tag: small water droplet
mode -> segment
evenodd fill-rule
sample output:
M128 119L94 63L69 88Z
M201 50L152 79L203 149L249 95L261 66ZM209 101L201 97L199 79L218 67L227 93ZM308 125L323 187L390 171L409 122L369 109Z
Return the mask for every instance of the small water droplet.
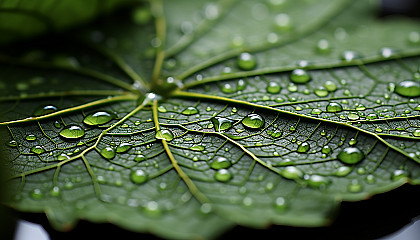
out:
M410 44L419 44L420 42L420 33L418 32L412 31L414 32L410 32L408 35L408 40Z
M374 184L376 181L376 177L374 175L370 174L365 177L366 182L370 184Z
M333 102L331 102L327 105L326 110L327 112L331 112L332 113L336 112L340 112L342 111L342 107L341 104Z
M147 181L148 180L148 176L146 172L140 169L139 170L133 171L131 172L130 177L131 181L136 184L141 184Z
M116 152L119 153L124 153L131 149L133 145L130 143L125 142L120 144L119 144L116 149Z
M57 160L61 161L70 159L70 158L67 154L63 153L62 152L59 156L58 154Z
M204 146L200 145L192 145L194 146L190 147L191 150L196 151L202 151L206 148Z
M157 107L158 112L164 113L168 111L167 110L164 106L161 105Z
M191 107L188 107L182 111L182 114L187 115L191 115L199 113L198 109L194 107L190 106Z
M284 177L288 179L296 180L297 179L301 179L304 175L304 173L300 170L297 168L293 166L288 166L284 168L281 173L283 177Z
M276 82L269 82L267 87L266 90L268 93L275 94L279 93L281 90L281 86Z
M206 5L204 9L204 15L206 19L211 20L216 20L219 16L220 12L219 11L219 6L214 3L210 3Z
M224 157L217 157L210 165L211 168L216 169L226 169L230 167L232 165L230 161Z
M309 82L311 79L311 77L308 72L302 69L296 69L292 71L290 75L290 80L294 83L303 84Z
M330 182L326 177L318 175L311 175L306 179L306 183L311 187L316 188L323 188L327 186Z
M156 139L163 139L167 141L169 141L173 140L174 136L172 132L170 130L166 129L164 129L157 131L157 132L155 136Z
M55 197L59 197L61 193L61 191L59 187L57 186L55 186L51 189L50 194L51 196Z
M367 115L366 118L370 120L377 119L378 117L375 113L371 113Z
M114 117L114 115L108 112L104 111L97 111L99 112L92 113L85 117L83 121L85 124L93 126L100 125L110 122Z
M298 153L305 153L309 151L310 147L310 145L306 142L302 142L304 143L300 144L297 150Z
M240 54L237 60L237 65L241 70L245 70L247 71L255 69L257 65L256 57L249 53L245 52Z
M316 48L316 50L318 53L325 54L329 53L331 50L331 48L328 40L324 39L320 39L317 43Z
M393 171L392 176L391 174L391 179L395 181L397 181L404 178L409 178L410 176L409 172L406 170L396 169L398 170Z
M361 161L365 157L364 153L357 148L353 147L346 147L348 148L344 148L338 155L337 158L344 163L349 164L355 164Z
M39 155L40 154L44 153L45 151L43 147L41 146L35 146L31 148L31 152L32 152Z
M350 184L349 184L347 188L349 192L355 193L360 192L363 190L363 185L360 184L358 180L354 179L355 180L352 180Z
M284 32L282 31L287 31L291 30L292 26L292 23L290 18L288 14L282 13L278 14L274 17L274 27L279 31Z
M60 131L59 135L67 139L77 139L82 137L85 135L85 131L79 126L75 125L68 125L68 126L64 128L64 129Z
M316 109L312 109L311 114L316 115L318 115L322 113L322 110L315 108Z
M336 170L335 175L341 177L347 176L352 170L353 169L347 166L342 166L340 167Z
M412 132L413 136L418 137L420 137L420 129L418 129L420 128L416 129Z
M17 147L17 142L14 140L10 140L9 143L8 141L6 145L10 147Z
M344 51L341 55L341 59L347 62L350 62L355 60L358 59L362 58L362 56L358 53L354 51Z
M235 92L235 90L231 84L230 83L226 83L222 85L221 86L220 88L222 92L227 94Z
M316 89L315 88L314 92L316 96L321 97L326 97L329 93L327 89L323 87L320 87Z
M211 120L214 126L215 130L215 131L219 132L221 131L225 131L229 129L233 126L234 121L226 118L220 117L212 117Z
M248 128L255 129L261 128L264 126L265 120L259 114L251 113L243 119L242 119L241 123L246 127Z
M138 155L136 155L136 158L135 156L134 161L138 162L146 160L146 157L144 155L140 154Z
M321 152L325 154L327 154L331 153L332 150L330 146L326 145L322 148Z
M351 138L349 142L349 145L352 146L356 144L357 142L358 141L354 138Z
M362 104L357 104L357 105L355 109L359 111L367 110L366 109L366 107Z
M398 84L395 89L395 92L400 95L406 97L419 97L420 95L420 81L406 80L399 83Z
M47 105L43 107L41 107L39 108L34 111L33 115L36 116L40 116L49 114L54 112L58 110L57 107L56 107L52 105Z
M352 112L348 114L347 118L350 120L355 120L359 119L359 115L356 113Z
M100 155L106 159L110 160L111 159L115 157L116 153L114 149L115 148L109 147L104 147L106 148L101 149L99 153L100 153Z
M239 79L237 83L237 86L236 91L241 91L245 90L247 86L247 82L245 80L241 79Z
M44 194L41 189L35 188L37 189L32 190L32 192L30 194L31 198L36 200L40 200L40 199L44 198Z
M24 138L28 141L34 141L38 138L33 134L30 134L28 135Z
M226 182L230 180L230 178L231 180L233 176L232 174L229 170L222 168L223 169L218 169L218 170L214 175L215 180L222 182Z
M274 202L274 206L276 210L280 211L284 211L287 207L287 203L285 199L286 198L281 197L277 197Z
M395 51L393 49L385 47L385 48L380 49L380 51L379 51L381 56L385 58L388 58L394 55L396 53L394 53Z

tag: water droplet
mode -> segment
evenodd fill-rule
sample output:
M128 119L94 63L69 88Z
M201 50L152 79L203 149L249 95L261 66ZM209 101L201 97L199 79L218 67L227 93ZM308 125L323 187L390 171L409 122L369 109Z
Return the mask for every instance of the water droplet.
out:
M366 176L365 179L367 183L372 184L376 182L376 180L375 176L374 176L371 174L370 174Z
M310 187L319 188L323 188L327 186L330 182L326 177L318 175L310 175L312 176L308 177L306 181L307 183Z
M366 107L362 104L357 104L357 105L355 109L359 111L367 110L366 109Z
M266 89L267 92L272 94L276 94L280 92L281 90L281 86L276 82L269 82L269 83Z
M327 145L326 145L322 148L321 152L322 150L322 153L327 154L331 153L332 150L331 147L330 147Z
M320 39L317 43L316 48L317 52L320 53L325 54L330 52L331 50L330 45L328 41L329 40L324 39Z
M168 111L167 110L164 106L161 105L157 107L158 112L164 113Z
M237 86L236 91L242 91L246 89L247 84L245 80L241 79L239 79L237 83Z
M57 107L56 107L52 105L46 105L48 106L41 107L35 110L33 114L35 116L40 116L49 114L54 112L58 110Z
M191 115L199 113L198 109L194 107L190 106L191 107L188 107L182 111L182 114L187 115Z
M211 168L216 169L224 169L228 168L232 165L230 161L224 157L217 157L210 165Z
M62 152L59 156L58 154L57 160L61 161L70 159L70 158L67 154L63 153Z
M140 154L138 155L134 158L134 161L138 162L146 160L146 157L144 155Z
M221 86L221 90L222 92L227 94L235 92L234 88L233 87L230 83L226 83Z
M136 184L141 184L147 181L148 180L148 176L146 172L140 169L139 170L133 171L131 172L130 177L131 181Z
M55 197L59 197L61 193L61 191L59 187L57 186L55 186L51 189L50 194L51 196Z
M391 179L395 181L397 181L404 178L409 178L410 176L409 172L406 170L396 169L398 170L393 171L392 176L391 174Z
M82 137L85 135L85 131L79 126L75 125L68 125L68 126L64 128L64 129L60 131L59 135L67 139L77 139Z
M255 69L257 65L256 57L249 53L245 52L240 54L237 60L237 65L240 69L248 71L249 70Z
M400 95L406 97L419 97L420 95L420 81L406 80L399 83L398 84L395 89L395 92Z
M295 83L302 84L309 82L311 79L311 77L308 72L302 69L296 69L292 71L290 75L290 80Z
M340 167L336 170L335 175L341 177L347 176L352 170L353 169L347 166L342 166Z
M28 141L34 141L38 138L33 134L30 134L28 135L24 138Z
M292 23L290 18L289 15L284 13L279 13L281 14L277 14L274 19L274 26L277 30L282 31L289 31L292 27Z
M332 112L332 113L336 112L340 112L342 111L342 107L341 104L333 102L331 102L327 105L326 110L328 112Z
M349 113L347 117L348 117L349 120L355 120L359 119L359 115L356 113L352 112L350 113Z
M310 145L306 142L302 142L304 143L300 144L297 150L298 153L304 153L308 152L309 148L310 150Z
M347 62L350 62L357 59L360 59L362 56L358 53L354 51L344 51L341 55L341 59Z
M244 126L252 129L256 129L260 128L264 126L265 120L260 115L253 113L252 113L247 116L241 121Z
M170 130L166 129L164 129L157 131L157 132L155 136L156 139L163 139L167 141L169 141L173 140L174 136L172 132Z
M395 51L393 49L389 48L384 48L380 49L380 55L385 58L389 58L389 57L393 56Z
M7 142L7 146L12 147L17 147L17 142L14 140L9 140L11 141Z
M35 146L31 148L31 152L32 152L39 155L40 154L44 153L45 151L43 147L41 146Z
M372 113L368 114L366 118L370 120L375 119L379 118L378 117L375 113Z
M412 136L419 137L420 137L420 129L415 129L412 134L414 135Z
M316 109L312 109L311 114L316 115L318 115L322 113L322 110L315 108Z
M364 153L357 148L353 147L346 147L348 148L344 148L338 155L337 158L344 163L349 164L355 164L361 161L365 157Z
M219 169L214 175L215 180L222 182L226 182L230 180L230 178L231 180L233 176L232 174L229 170L225 169L221 168L223 169Z
M119 144L117 148L116 147L116 152L119 153L124 153L131 149L133 145L130 143L125 142L120 144Z
M356 144L357 142L358 141L354 138L351 138L349 142L349 145L352 146Z
M205 18L209 20L214 20L218 18L220 13L219 12L219 6L214 3L210 3L205 6L204 13Z
M152 18L152 14L149 8L143 7L136 7L131 14L131 18L134 23L138 25L142 25L148 23Z
M214 126L215 130L215 131L219 132L221 131L225 131L229 129L233 126L234 121L226 118L220 117L212 117L211 120Z
M314 92L316 96L320 97L324 97L328 95L329 93L327 89L323 87L320 87L316 89L315 88Z
M363 190L363 186L360 184L358 180L354 179L355 180L352 180L350 184L349 184L347 188L349 192L355 193L360 192Z
M414 32L410 32L408 36L408 39L409 43L414 44L419 44L420 42L420 33L418 32L412 31Z
M190 147L191 150L196 151L202 151L206 148L204 146L200 145L192 145L194 146Z
M85 124L93 126L100 125L107 123L113 119L114 118L113 114L110 113L105 111L100 111L87 115L83 121Z
M287 208L287 204L286 200L282 197L277 197L274 202L275 209L279 211L283 211Z
M30 194L31 198L36 199L34 200L39 200L43 198L44 198L44 194L43 194L42 190L36 188L36 189L33 190Z
M252 206L253 202L252 198L250 197L245 197L242 202L244 206L248 207Z
M281 173L283 177L287 178L288 179L296 180L297 179L301 179L303 177L304 173L300 170L297 168L293 166L288 166L284 168Z
M116 153L114 149L115 148L109 147L104 147L106 148L101 149L99 153L100 153L100 155L106 159L110 160L111 159L115 157Z

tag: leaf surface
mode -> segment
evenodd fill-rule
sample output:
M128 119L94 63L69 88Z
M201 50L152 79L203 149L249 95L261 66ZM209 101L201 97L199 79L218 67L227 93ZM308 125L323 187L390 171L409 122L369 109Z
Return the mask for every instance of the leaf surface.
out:
M217 2L197 1L152 1L140 4L129 13L109 17L83 29L59 36L38 40L12 51L5 49L0 57L1 64L0 103L2 142L6 158L2 163L9 171L7 184L11 190L8 204L21 211L45 212L53 226L61 230L70 229L80 218L95 222L110 222L134 231L149 232L168 238L213 238L236 224L257 228L273 224L300 226L323 226L331 222L341 201L358 201L396 188L405 183L418 184L420 180L420 85L420 35L417 31L419 23L409 19L398 18L380 19L376 18L377 4L363 1L311 1L293 2L273 1L230 1Z

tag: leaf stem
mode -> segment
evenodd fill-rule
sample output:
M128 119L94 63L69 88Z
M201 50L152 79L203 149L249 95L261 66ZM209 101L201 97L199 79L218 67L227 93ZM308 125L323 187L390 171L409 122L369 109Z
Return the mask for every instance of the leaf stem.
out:
M164 13L162 0L151 0L150 3L152 12L155 18L156 35L156 39L160 42L159 45L156 50L157 51L156 56L154 67L152 75L152 83L157 83L160 79L160 74L165 56L164 47L165 47L166 37L166 21Z

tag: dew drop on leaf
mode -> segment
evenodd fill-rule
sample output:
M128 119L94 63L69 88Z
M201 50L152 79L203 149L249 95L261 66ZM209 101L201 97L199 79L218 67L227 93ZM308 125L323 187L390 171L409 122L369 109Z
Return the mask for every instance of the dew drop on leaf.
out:
M365 177L366 182L370 184L374 184L376 181L376 177L374 175L370 174Z
M229 170L222 168L223 169L219 169L214 175L215 180L222 182L226 182L230 180L230 178L231 180L233 176L232 174Z
M311 114L316 115L318 115L322 113L322 110L315 108L313 110L312 108Z
M59 135L63 137L63 138L70 139L77 139L82 137L85 135L85 131L79 126L75 125L68 125L68 126L64 128L64 129L60 131Z
M133 183L137 184L141 184L147 181L148 180L148 176L146 172L140 169L139 170L133 171L132 172L130 175L130 178Z
M100 155L106 159L108 159L109 160L114 158L116 154L115 150L114 149L114 148L107 146L109 147L105 147L101 149L99 153L100 153Z
M316 96L321 97L326 97L329 93L327 89L323 87L320 87L316 89L315 88L314 92Z
M202 151L206 148L204 146L200 145L195 145L190 148L190 149L194 151Z
M366 117L369 121L370 120L377 119L378 118L377 114L373 113L368 114Z
M361 192L363 189L363 185L360 184L358 180L354 179L355 180L352 180L350 184L347 187L348 191L354 193Z
M101 125L109 122L114 118L113 114L110 113L105 111L100 111L90 114L84 118L83 122L88 125L94 126L99 125Z
M355 164L359 162L364 159L365 156L363 152L357 148L355 147L346 147L348 148L344 148L338 155L337 158L344 163L349 164Z
M237 66L242 70L248 71L251 70L255 69L257 65L256 57L249 53L245 52L240 54L237 60Z
M267 87L266 89L267 93L274 94L276 94L280 92L281 88L281 86L276 82L269 82Z
M163 139L167 141L171 141L174 137L173 133L169 130L167 129L163 129L158 131L157 132L155 135L156 138L159 139Z
M57 160L61 161L70 159L70 158L67 154L63 153L61 153L57 158Z
M350 120L355 120L359 119L359 115L356 113L352 112L348 114L347 118Z
M292 71L290 75L290 79L293 83L302 84L309 82L311 79L311 77L308 72L302 69L296 69Z
M191 115L199 113L198 109L194 107L190 106L191 107L188 107L181 112L182 114L187 115Z
M260 128L264 126L265 121L262 116L261 116L258 114L252 113L247 116L241 121L244 126L248 128L255 129L256 129Z
M12 147L17 147L17 142L14 140L9 140L11 141L7 142L7 146Z
M38 138L33 134L30 134L28 135L24 138L28 141L34 141Z
M221 90L222 92L227 94L235 92L235 90L232 85L233 84L228 83L224 83L226 84L221 85Z
M310 147L310 145L306 142L302 142L304 143L300 144L297 150L298 153L305 153L309 151Z
M341 55L341 60L343 60L347 62L350 62L357 59L361 58L362 56L358 53L354 51L344 51Z
M277 14L274 19L274 25L275 29L276 29L281 32L285 31L289 31L292 27L292 23L290 18L288 14L282 13L278 14Z
M54 123L54 127L58 129L61 128L61 123L59 121L55 121Z
M36 188L36 189L33 190L30 194L30 196L32 199L39 200L43 198L44 198L44 194L41 189Z
M343 177L348 175L352 170L353 169L347 166L342 166L338 168L337 169L335 173L336 176Z
M229 129L233 126L234 121L226 118L220 117L212 117L211 120L215 129L215 131L219 132L221 131L225 131Z
M331 153L332 150L330 146L326 145L322 148L321 152L325 154L327 154Z
M304 173L300 170L297 168L293 166L288 166L284 168L281 173L282 176L288 179L296 180L297 179L301 179L304 175Z
M410 32L408 35L408 39L409 43L414 44L419 44L420 42L420 33L418 32L412 31L414 32Z
M274 206L276 210L280 211L284 211L287 207L287 203L285 199L286 198L281 197L277 197L274 202Z
M55 197L59 197L61 193L61 191L59 187L57 186L55 186L51 189L50 194L51 196Z
M40 154L44 153L45 151L43 147L41 146L35 146L31 148L31 152L32 152L39 155Z
M242 91L246 89L247 85L246 81L242 79L239 79L237 83L237 86L236 91Z
M229 168L232 164L231 164L230 160L229 160L224 157L217 157L215 160L214 159L210 165L211 168L216 169L225 169Z
M317 43L316 47L316 51L319 53L324 54L329 53L331 50L331 48L328 40L324 39L320 39Z
M130 143L125 142L120 144L119 144L116 149L117 154L118 153L122 153L126 152L131 149L133 145Z
M33 115L36 116L40 116L49 114L54 112L58 110L57 107L56 107L52 105L47 105L43 107L41 107L39 108L34 111Z
M326 89L331 92L335 91L337 90L337 86L335 82L331 81L327 80L329 81L326 81L323 85L325 88Z
M327 105L326 110L326 111L331 113L340 112L342 111L342 105L338 103L332 102L331 102Z
M406 80L401 82L396 85L395 92L400 95L406 97L419 97L420 95L420 81Z
M151 201L147 202L143 208L144 212L150 216L159 216L161 214L161 210L158 203L154 201Z
M392 175L391 173L391 178L392 180L397 181L404 178L408 178L410 175L408 171L406 170L396 169L398 170L393 171Z
M328 185L330 181L325 177L324 176L316 175L311 175L306 179L306 183L311 187L318 188L322 188Z
M384 47L386 48L381 48L379 52L382 57L387 58L388 58L394 55L394 50L390 48Z
M356 144L357 142L358 141L354 138L351 138L349 142L349 145L352 146Z
M138 155L136 155L136 158L135 156L134 161L138 162L143 161L147 158L143 155L141 154Z
M412 134L414 135L412 136L419 137L420 137L420 129L415 129Z

